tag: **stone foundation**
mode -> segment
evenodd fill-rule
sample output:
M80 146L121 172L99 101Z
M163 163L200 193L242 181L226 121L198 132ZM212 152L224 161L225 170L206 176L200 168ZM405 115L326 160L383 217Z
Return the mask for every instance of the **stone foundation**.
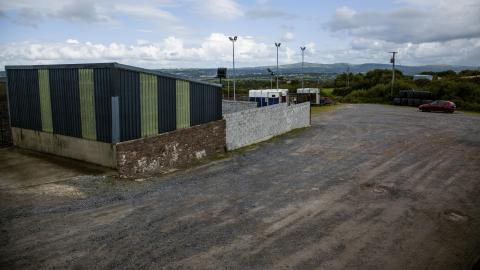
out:
M163 173L186 167L199 161L225 152L226 146L226 129L225 120L217 121L161 134L146 138L123 142L119 143L115 145L116 151L117 168L121 176L126 177L135 177L157 173Z
M12 144L12 140L10 124L9 118L8 107L7 97L6 86L5 82L1 81L0 82L0 146L7 146Z

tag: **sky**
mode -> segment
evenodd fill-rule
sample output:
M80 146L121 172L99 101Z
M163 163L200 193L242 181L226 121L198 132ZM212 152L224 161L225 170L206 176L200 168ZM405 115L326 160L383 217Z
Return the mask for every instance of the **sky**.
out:
M244 67L272 65L276 64L276 49L274 43L280 41L279 58L280 64L301 62L301 46L306 46L305 61L315 63L389 63L389 51L398 51L397 64L404 65L442 64L480 66L480 0L380 0L365 1L357 0L275 0L97 0L0 0L0 71L6 65L33 64L117 62L147 68L213 68L221 66L231 67L232 58L232 45L228 36L239 36L235 46L236 67Z

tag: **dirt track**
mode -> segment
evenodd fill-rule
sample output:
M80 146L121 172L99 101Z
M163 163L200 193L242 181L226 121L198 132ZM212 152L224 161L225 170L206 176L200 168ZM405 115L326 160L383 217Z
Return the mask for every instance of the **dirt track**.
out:
M253 269L470 269L480 254L480 117L461 114L420 113L411 108L371 105L346 105L334 111L313 116L311 128L259 145L256 149L198 168L155 179L135 182L100 176L79 176L63 181L24 188L0 189L0 268L67 268L90 269L94 268Z

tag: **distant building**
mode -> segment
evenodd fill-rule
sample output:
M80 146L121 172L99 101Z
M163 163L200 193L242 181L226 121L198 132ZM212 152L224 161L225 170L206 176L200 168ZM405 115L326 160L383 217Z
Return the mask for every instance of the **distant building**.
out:
M432 81L433 80L433 76L431 75L414 75L413 78L414 81L417 80L423 79Z

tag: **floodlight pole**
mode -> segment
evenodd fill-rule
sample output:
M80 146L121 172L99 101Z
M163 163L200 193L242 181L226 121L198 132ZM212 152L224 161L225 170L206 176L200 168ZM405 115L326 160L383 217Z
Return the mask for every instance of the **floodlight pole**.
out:
M233 88L234 102L236 99L236 79L235 62L235 43L237 40L237 36L233 36L235 37L229 37L229 39L232 43L233 49Z
M302 89L304 89L304 52L306 48L307 47L300 47L300 48L302 52Z
M276 57L277 61L277 65L276 80L277 92L279 89L278 75L279 73L278 54L279 48L281 45L281 43L275 43L276 48L277 52Z
M392 64L392 74L391 91L391 97L393 97L393 90L395 78L395 55L399 52L392 51L394 52L390 52L392 55L391 61L390 61Z

